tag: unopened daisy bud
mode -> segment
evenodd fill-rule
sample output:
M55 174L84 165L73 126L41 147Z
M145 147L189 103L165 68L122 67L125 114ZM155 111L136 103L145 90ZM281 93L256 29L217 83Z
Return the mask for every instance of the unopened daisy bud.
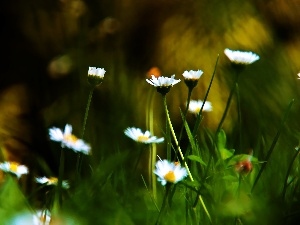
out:
M92 86L96 86L102 83L103 79L104 79L104 75L106 71L105 72L104 68L89 67L88 74L88 81Z
M167 184L168 183L176 183L182 180L188 175L187 170L183 167L181 167L179 163L170 162L167 160L161 160L156 163L156 164L154 172L158 177L157 180L160 181L163 186Z
M246 174L252 171L253 167L252 162L249 160L246 160L238 162L235 166L235 170L239 173Z
M193 89L197 84L199 79L203 73L203 71L201 70L195 71L191 70L189 71L183 71L185 72L181 75L183 75L185 84L186 84L189 89Z
M163 95L165 95L169 92L171 87L180 82L180 78L179 80L174 79L175 75L172 75L171 78L167 77L159 76L161 77L156 77L153 75L152 74L151 79L146 79L147 82L152 85L156 87L157 91L158 92Z

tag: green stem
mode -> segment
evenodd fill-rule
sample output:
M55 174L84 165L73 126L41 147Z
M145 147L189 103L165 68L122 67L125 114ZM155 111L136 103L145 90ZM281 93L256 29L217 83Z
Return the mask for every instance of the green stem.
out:
M136 172L138 165L139 162L143 152L143 149L140 144L139 148L138 152L139 151L137 160L136 161L133 171L133 174Z
M179 142L181 141L183 130L186 119L186 116L189 108L191 95L193 88L188 88L188 94L186 108L184 112L184 118L182 126L180 132L179 138Z
M165 111L167 119L168 124L171 132L173 136L176 146L182 160L187 171L191 181L195 181L194 180L187 164L185 161L185 159L180 147L174 131L170 118L166 102L166 98L164 95L164 101Z
M83 139L85 131L86 125L87 120L90 106L92 97L93 95L94 87L90 90L89 94L86 108L84 116L83 124L82 128L81 139ZM77 178L80 179L81 169L82 165L82 161L83 153L78 153L76 167L77 174Z
M239 143L239 149L242 150L242 134L241 136L242 130L242 124L241 109L240 96L239 91L239 87L237 82L236 84L236 88L237 100L238 116L238 127Z
M198 115L197 116L196 122L193 130L193 136L195 136L199 127L201 120L202 113L204 106L205 103L208 97L208 95L210 91L214 78L216 71L219 58L219 56L218 54L214 69L209 85L204 98L203 100L203 104Z
M222 127L228 112L232 99L232 98L237 86L239 78L239 74L237 74L236 77L236 79L232 88L229 96L227 102L225 110L223 114L220 122L217 129L216 134L218 134Z
M165 116L167 117L166 120L166 133L167 149L167 158L170 162L171 160L171 137L170 132L171 126L169 122L168 123L169 117L168 119L168 114ZM166 99L166 95L163 95L163 103L166 110L167 104Z
M288 186L288 178L292 169L293 164L299 154L299 149L300 147L298 146L297 145L296 150L295 154L294 154L292 159L289 165L285 179L284 185L282 193L282 199L284 200L286 192L286 190Z
M150 183L149 181L151 188L152 186L152 192L155 200L157 195L156 192L156 176L153 172L155 166L156 160L157 151L156 144L154 143L150 145L149 144L150 151L149 155L150 154L148 166L149 177ZM154 102L154 93L155 95L154 89L150 88L147 96L146 115L146 125L151 133L153 134L154 132L154 121L153 116L154 112L153 108Z
M155 225L159 225L160 223L160 221L162 213L167 205L167 202L169 201L167 201L169 193L170 193L171 186L172 184L167 183L166 186L166 191L163 201L161 208L159 212L158 218L157 219Z
M62 205L62 183L64 171L64 151L65 151L63 147L61 150L60 160L59 169L59 173L57 187L57 194L56 192L58 201L60 208Z

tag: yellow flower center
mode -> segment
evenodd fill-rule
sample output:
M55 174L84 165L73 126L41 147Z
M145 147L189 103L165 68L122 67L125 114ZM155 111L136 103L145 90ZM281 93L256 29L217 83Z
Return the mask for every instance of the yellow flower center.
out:
M75 135L71 134L67 134L69 135L65 135L64 138L65 141L75 143L78 139Z
M165 180L169 182L174 183L176 179L175 175L173 171L169 171L164 177Z
M48 183L51 184L57 184L58 180L56 177L50 177Z
M199 113L201 108L202 107L196 107L195 109L195 113Z
M11 162L10 165L10 169L9 167L10 171L11 171L16 173L18 170L18 168L19 164L15 162Z
M144 135L140 135L139 137L138 135L137 141L140 142L144 142L150 139L149 138L149 137Z

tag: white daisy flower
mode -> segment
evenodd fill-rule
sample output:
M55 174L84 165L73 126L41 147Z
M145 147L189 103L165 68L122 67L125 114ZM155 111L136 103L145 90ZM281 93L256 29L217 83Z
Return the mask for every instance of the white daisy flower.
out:
M50 139L57 142L61 142L62 147L67 147L74 150L76 152L80 152L84 154L89 154L91 149L90 145L85 143L83 140L79 139L74 135L72 133L72 126L68 124L65 127L64 133L61 129L54 127L49 129L49 133Z
M36 225L50 225L51 219L51 214L49 210L38 210L34 216L33 214L33 224Z
M88 74L88 81L91 85L96 86L102 83L103 79L104 79L104 75L106 71L105 72L104 68L89 67Z
M152 85L156 87L171 87L180 82L180 78L179 80L174 79L175 75L175 74L170 77L172 78L162 76L158 77L158 78L153 75L151 75L151 79L146 79L147 82Z
M164 96L165 95L169 92L171 87L176 84L180 82L180 78L179 80L174 79L175 75L172 75L171 78L167 77L159 76L161 77L156 77L153 75L150 76L153 78L149 79L146 79L147 82L152 85L156 87L157 91L158 92Z
M35 178L36 182L42 184L49 186L56 186L58 183L58 178L54 177L52 177L48 178L44 176L45 177L39 177ZM70 187L68 181L64 180L62 182L62 186L63 188L68 189Z
M298 75L298 78L296 79L300 79L300 73L296 74Z
M96 76L100 78L104 78L105 72L106 72L104 68L89 67L88 74L88 76Z
M182 74L184 78L184 79L191 80L198 80L201 76L203 73L203 72L204 71L200 70L195 71L192 70L188 71L184 71L184 73Z
M158 138L155 136L151 136L151 135L150 131L146 131L144 134L141 130L141 129L133 127L129 127L124 131L125 135L137 142L143 143L145 144L158 143L162 143L164 140L164 138Z
M0 170L7 173L11 173L15 175L19 178L24 174L28 174L28 168L26 166L18 164L17 162L2 162L4 163L0 163Z
M203 101L199 100L191 100L189 104L189 112L196 114L198 114L199 113L201 108L203 104ZM212 111L212 106L211 102L207 101L205 101L205 103L203 107L203 111Z
M182 180L188 175L187 170L183 167L181 167L179 163L176 163L170 162L167 160L161 160L156 163L156 168L154 171L154 173L158 176L157 180L160 181L163 186L167 184L167 182L172 183L176 183Z
M259 60L260 57L256 54L252 52L237 51L231 50L227 48L224 51L225 54L229 59L232 63L236 64L247 65L251 64L256 61Z

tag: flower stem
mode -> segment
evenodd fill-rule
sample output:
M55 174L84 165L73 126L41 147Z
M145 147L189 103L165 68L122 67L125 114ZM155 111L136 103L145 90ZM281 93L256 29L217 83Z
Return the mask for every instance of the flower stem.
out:
M64 169L64 150L62 147L61 152L60 158L59 171L57 187L57 192L56 194L60 208L62 205L62 184Z
M166 113L166 132L167 148L167 158L170 162L171 160L171 140L170 129L172 129L169 120L169 115L170 114ZM166 110L167 110L167 108L166 95L163 95L163 103ZM177 143L176 144L177 146Z
M161 208L159 212L158 218L157 219L155 225L159 225L160 224L160 220L162 213L167 205L167 202L169 201L167 201L169 193L170 193L171 186L172 184L167 183L166 187L166 191L163 201Z
M191 181L195 181L194 180L187 164L185 161L185 159L178 142L172 125L169 114L166 102L166 98L164 95L164 101L165 111L167 119L168 124L171 132L173 136L176 146L182 160L187 171Z
M157 151L156 144L154 143L149 146L150 150L150 154L148 166L149 166L148 170L149 174L149 178L153 196L156 201L156 177L154 173L153 172L155 166L156 160ZM155 95L154 89L149 89L148 95L147 98L146 120L146 125L149 129L149 130L153 135L154 131L154 122L153 117L154 109L153 111L154 99L154 93Z
M237 100L238 116L238 126L239 142L239 148L241 151L242 147L242 124L241 109L240 96L239 91L239 87L237 81L236 84L236 88Z
M216 134L218 134L221 129L227 115L232 99L232 98L237 86L239 78L239 74L237 74L236 77L236 79L232 88L229 96L227 102L225 110L223 114L220 122L216 131Z
M295 149L296 151L293 156L288 168L284 182L284 185L282 193L282 199L284 200L286 192L288 185L288 178L292 169L293 165L294 162L299 154L299 148L300 148L298 145Z
M179 138L179 142L181 141L183 130L186 119L186 116L189 108L191 95L193 88L188 88L188 92L187 103L186 108L184 112L184 119L180 132Z
M85 131L86 125L87 120L90 106L91 100L93 95L94 87L90 90L89 94L86 108L84 116L83 124L82 128L81 139L83 139ZM83 153L78 153L76 166L77 176L78 180L80 177L81 169L82 165L82 161Z

